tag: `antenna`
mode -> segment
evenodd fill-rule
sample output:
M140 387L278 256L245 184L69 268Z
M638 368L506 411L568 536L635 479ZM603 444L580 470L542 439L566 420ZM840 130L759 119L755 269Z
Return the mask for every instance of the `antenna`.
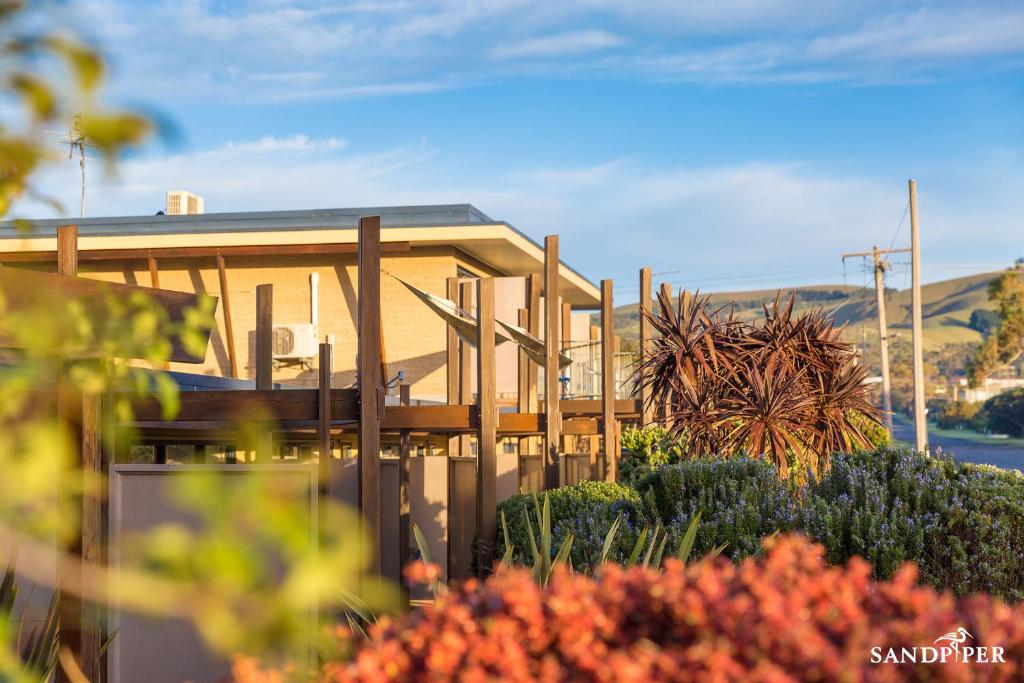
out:
M82 119L81 114L76 114L73 120L72 128L69 132L51 131L45 131L46 133L57 136L51 141L69 146L69 159L73 159L77 149L79 155L79 163L81 171L80 217L84 217L86 182L86 159L91 158L86 155L86 148L96 148L93 144L88 141L82 129Z

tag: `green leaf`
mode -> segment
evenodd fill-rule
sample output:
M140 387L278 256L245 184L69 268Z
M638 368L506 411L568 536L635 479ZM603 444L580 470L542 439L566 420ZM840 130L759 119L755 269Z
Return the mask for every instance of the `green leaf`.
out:
M661 567L664 552L668 538L667 532L662 535L662 537L654 556L653 561L653 565L656 569Z
M627 567L635 566L646 543L649 530L646 526L641 532L627 561L625 565Z
M656 546L657 540L662 531L661 528L660 523L658 523L651 537L650 542L647 546L643 562L643 567L649 567L654 550Z
M603 545L599 565L605 565L614 539L622 520L622 513L619 513L606 535Z
M503 534L505 547L505 551L501 561L501 564L506 567L511 565L514 548L510 541L506 518L505 515L504 510L500 510L500 515Z
M695 541L700 518L701 518L701 511L698 511L692 520L680 543L679 547L676 553L676 557L684 562L687 562L691 553Z

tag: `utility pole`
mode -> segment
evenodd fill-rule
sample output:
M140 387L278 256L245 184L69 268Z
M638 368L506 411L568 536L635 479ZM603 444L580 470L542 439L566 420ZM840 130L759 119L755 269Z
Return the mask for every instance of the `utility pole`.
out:
M881 250L875 245L870 252L856 252L846 253L842 255L843 260L853 257L872 257L876 292L878 323L880 342L883 415L885 427L892 436L892 414L891 385L888 350L887 320L885 304L885 294L884 275L889 265L882 259L883 255L909 252L909 249L893 249Z
M923 343L920 256L920 234L917 205L916 181L911 178L908 182L910 211L912 263L912 312L913 334L913 361L915 440L916 451L927 452L927 433L925 407L925 394L923 360Z

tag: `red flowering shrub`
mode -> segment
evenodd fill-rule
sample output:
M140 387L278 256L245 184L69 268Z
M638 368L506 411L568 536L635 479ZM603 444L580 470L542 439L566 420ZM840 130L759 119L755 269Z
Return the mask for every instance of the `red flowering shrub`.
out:
M822 548L796 535L777 539L765 555L736 565L723 558L707 559L687 567L669 559L663 571L609 565L595 578L561 572L542 590L525 569L502 570L482 584L472 580L440 597L436 604L376 624L349 661L327 663L319 675L326 682L410 680L615 681L1024 681L1024 606L1011 607L983 595L958 600L917 584L913 566L907 565L889 582L872 582L870 565L856 558L846 567L825 567ZM882 659L891 647L899 657L903 648L942 647L935 639L963 627L973 638L958 647L988 648L989 660L997 652L1006 663L872 663L873 647ZM236 679L246 683L275 680L246 660L236 666Z

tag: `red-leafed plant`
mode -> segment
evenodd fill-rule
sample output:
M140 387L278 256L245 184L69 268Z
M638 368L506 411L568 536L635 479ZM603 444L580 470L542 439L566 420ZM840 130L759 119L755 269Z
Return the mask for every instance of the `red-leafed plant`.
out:
M832 319L819 309L799 316L793 314L794 299L764 307L764 320L750 323L738 320L732 310L724 307L712 310L708 297L684 298L676 302L659 292L658 311L647 314L656 332L647 356L638 369L636 384L649 387L652 404L664 410L668 428L679 438L686 456L745 454L771 459L784 474L793 460L813 468L835 451L848 451L872 445L863 430L866 422L879 424L879 413L871 402L865 382L869 370L858 362L853 346L842 341Z
M870 565L856 558L846 567L825 567L822 548L797 535L773 539L766 555L736 565L722 558L709 558L688 566L677 560L668 561L663 571L608 565L593 578L560 570L546 587L539 587L526 569L502 569L483 583L472 581L441 595L435 604L374 624L366 641L350 641L353 649L348 660L328 662L314 679L326 682L427 681L775 681L1024 681L1024 606L1012 607L983 595L960 600L917 584L915 567L907 565L889 582L872 582ZM991 663L953 661L924 663L920 648L950 646L935 641L962 628L971 636L957 648L985 648ZM284 680L251 660L239 660L235 677L242 683L267 683ZM916 662L909 661L902 648L919 648ZM891 648L903 663L885 662Z

